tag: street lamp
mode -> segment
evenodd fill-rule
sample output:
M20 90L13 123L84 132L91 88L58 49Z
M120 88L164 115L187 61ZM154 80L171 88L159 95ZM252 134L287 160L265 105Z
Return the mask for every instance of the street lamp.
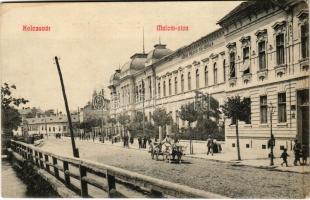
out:
M271 149L270 154L270 166L273 166L274 164L273 160L274 158L273 149L275 145L275 140L274 136L272 132L272 115L275 111L275 107L273 106L271 102L270 103L268 107L268 108L270 115L270 138L268 142L268 147Z

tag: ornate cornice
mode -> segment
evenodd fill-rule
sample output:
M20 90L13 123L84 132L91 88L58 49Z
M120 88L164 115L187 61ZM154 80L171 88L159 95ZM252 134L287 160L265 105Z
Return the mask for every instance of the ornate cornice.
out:
M246 43L250 41L251 39L251 37L249 36L242 36L240 40L238 40L242 43Z
M263 29L261 30L257 30L255 34L258 38L259 37L267 34L267 29Z
M211 53L211 55L209 57L212 59L214 59L218 57L218 54Z
M230 42L225 46L229 49L236 47L236 42Z
M286 26L287 22L284 20L280 22L275 22L274 26L273 24L272 27L275 31L276 30L281 29Z
M205 58L201 60L203 63L209 62L209 58Z
M187 65L186 68L188 69L192 67L192 65Z
M199 65L201 63L198 61L193 61L192 65L193 64L195 66Z
M309 11L305 9L303 9L295 16L301 20L309 17L308 16Z

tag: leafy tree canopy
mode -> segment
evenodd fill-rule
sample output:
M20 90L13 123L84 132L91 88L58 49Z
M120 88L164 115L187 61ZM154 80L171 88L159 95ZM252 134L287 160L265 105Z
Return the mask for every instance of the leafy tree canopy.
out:
M31 107L31 112L26 115L26 118L33 118L37 116L38 114L41 115L40 110L35 107L33 107L32 109Z
M114 118L108 117L107 122L113 124L111 125L115 125L117 122L118 121Z
M165 109L161 108L157 108L153 113L152 118L156 126L164 126L168 124L171 124L172 120L172 116L168 113L167 113Z
M21 123L21 118L19 113L16 107L17 107L22 104L25 104L29 101L23 98L16 98L12 96L12 90L16 90L16 86L14 85L9 86L9 84L5 83L1 87L1 120L3 132L7 134L11 134L13 130L17 130L18 127Z
M189 103L181 106L180 117L181 119L189 122L189 124L190 124L195 121L197 120L198 116L198 112L196 108L195 107L195 103L193 102L191 103Z
M118 121L121 125L125 126L129 124L130 122L130 116L126 114L122 114L118 116Z
M242 121L246 121L251 113L250 112L250 100L247 98L243 98L242 100L240 96L235 96L233 97L228 97L223 106L220 107L222 107L222 111L226 117L234 119L237 119Z

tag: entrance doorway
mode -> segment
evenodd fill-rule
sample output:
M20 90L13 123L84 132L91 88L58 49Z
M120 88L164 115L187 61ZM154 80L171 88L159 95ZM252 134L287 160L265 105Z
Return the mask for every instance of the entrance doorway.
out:
M302 90L297 92L297 100L298 106L297 110L298 132L297 137L301 144L306 146L307 148L307 155L309 155L309 90Z

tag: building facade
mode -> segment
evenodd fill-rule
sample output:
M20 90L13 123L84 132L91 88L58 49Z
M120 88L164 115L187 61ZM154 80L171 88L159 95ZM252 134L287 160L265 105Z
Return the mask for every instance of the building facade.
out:
M30 135L36 134L51 135L61 134L63 136L68 136L70 133L69 127L68 120L66 115L58 114L57 115L47 116L38 117L32 118L26 118L23 123L21 128L25 131ZM71 120L73 124L78 124L79 122L79 117L76 113L75 115L71 115Z
M110 106L110 100L106 99L104 95L104 91L103 89L98 92L95 89L94 92L93 92L91 101L87 102L87 104L82 108L78 111L80 116L80 121L82 122L87 121L93 119L101 119L103 118L106 122ZM94 107L94 102L95 98L98 94L99 95L103 96L104 101L104 105L103 109L98 109Z
M183 104L194 101L196 91L211 95L222 105L227 97L238 95L249 99L251 103L251 114L246 122L240 122L239 131L241 149L250 149L262 152L267 151L267 142L270 137L271 122L276 141L275 152L278 153L283 147L292 150L293 141L296 137L309 147L309 51L308 2L301 0L286 0L284 1L259 1L243 2L224 17L218 21L220 28L182 48L172 51L162 44L156 44L153 50L148 53L137 53L125 64L111 76L109 87L111 91L111 106L110 115L116 117L121 113L127 113L131 116L137 111L144 112L147 120L151 120L152 112L157 108L162 107L172 114L173 119L181 128L186 123L180 119L178 113ZM235 126L231 119L223 118L219 122L225 122L226 146L232 149L236 148Z

